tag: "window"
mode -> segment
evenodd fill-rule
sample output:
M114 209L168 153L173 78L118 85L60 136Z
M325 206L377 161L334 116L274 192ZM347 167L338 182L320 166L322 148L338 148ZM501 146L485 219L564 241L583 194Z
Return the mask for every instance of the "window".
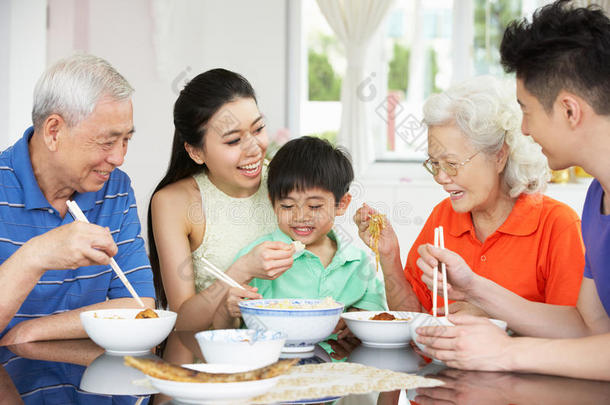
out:
M341 85L346 66L346 60L343 46L334 34L321 12L316 2L312 0L303 2L302 6L303 20L303 34L307 51L305 56L307 65L307 87L301 113L301 134L319 136L329 140L334 143L340 126L341 114L341 105L340 101Z
M509 22L523 16L530 16L534 10L549 1L539 0L397 0L370 47L368 56L370 76L378 87L377 97L370 105L370 126L377 139L377 160L424 161L426 154L426 130L421 124L421 111L424 100L432 93L445 90L453 83L475 75L489 74L497 76L505 75L499 61L499 47L504 29ZM302 32L307 53L303 59L307 65L307 86L301 99L300 132L305 135L317 134L334 141L340 125L341 114L340 87L346 64L343 46L337 39L314 0L302 2Z

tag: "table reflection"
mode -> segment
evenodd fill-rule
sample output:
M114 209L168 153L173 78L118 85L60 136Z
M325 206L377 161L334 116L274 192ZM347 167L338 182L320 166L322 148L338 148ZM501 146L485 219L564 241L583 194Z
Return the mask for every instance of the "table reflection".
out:
M610 383L539 375L508 373L467 372L450 369L427 362L410 347L398 349L384 349L367 347L352 339L340 341L333 340L318 346L313 353L301 354L301 363L305 364L336 361L345 361L403 372L415 373L440 379L446 383L441 387L360 395L352 395L338 399L320 400L308 403L347 405L400 405L417 404L421 405L480 404L547 404L551 405L576 404L601 404L610 403ZM144 376L140 372L124 365L121 357L109 356L89 339L69 341L39 342L0 348L0 403L15 404L174 404L171 398L153 394L149 386L133 385L132 380L142 380ZM193 333L181 332L171 335L163 357L167 360L183 363L191 363L202 358Z
M76 340L28 343L6 347L0 347L0 362L2 366L0 402L10 404L106 404L133 405L148 404L149 396L138 396L136 391L127 391L125 395L101 395L85 391L80 386L83 375L88 367L97 358L104 355L104 351L88 339ZM106 378L110 378L112 370L103 373Z

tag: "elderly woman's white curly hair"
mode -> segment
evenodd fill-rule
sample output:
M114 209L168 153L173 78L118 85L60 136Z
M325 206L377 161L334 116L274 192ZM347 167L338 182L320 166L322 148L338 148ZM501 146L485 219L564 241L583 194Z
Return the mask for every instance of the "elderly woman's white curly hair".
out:
M454 86L442 93L430 96L426 101L423 108L424 122L429 127L433 126L456 125L476 149L490 155L499 151L505 142L509 149L509 155L502 176L511 197L516 197L523 193L534 193L543 191L550 176L550 172L546 157L542 154L541 147L530 137L523 135L520 130L522 115L515 96L514 84L510 88L508 83L490 76L483 76L473 78Z

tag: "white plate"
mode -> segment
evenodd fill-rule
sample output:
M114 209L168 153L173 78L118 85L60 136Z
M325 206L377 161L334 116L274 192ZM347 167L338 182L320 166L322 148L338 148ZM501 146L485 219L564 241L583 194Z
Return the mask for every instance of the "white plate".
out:
M402 343L386 343L372 342L362 341L362 344L369 347L378 348L401 348L406 347L410 344L408 342Z
M243 382L227 383L196 383L169 381L147 376L150 380L152 385L162 393L172 397L181 403L196 404L216 404L223 401L236 400L241 400L264 394L268 391L277 383L279 376L273 378L261 380ZM241 365L217 364L186 364L182 366L200 371L215 373L228 373L246 371L253 368Z
M281 353L298 353L313 352L315 345L292 346L291 346L285 345L284 346L281 351L283 352Z
M317 404L334 401L337 400L341 398L341 396L334 396L332 397L327 397L315 399L305 399L303 400L284 402L279 403L283 405L298 404Z

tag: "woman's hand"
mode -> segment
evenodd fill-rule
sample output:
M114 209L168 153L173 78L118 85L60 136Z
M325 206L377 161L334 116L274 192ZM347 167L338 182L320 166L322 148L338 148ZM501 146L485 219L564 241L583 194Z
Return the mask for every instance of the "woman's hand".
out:
M435 247L429 244L421 244L418 249L419 257L416 263L423 273L422 280L432 291L433 287L433 280L434 272L438 272L438 279L437 288L442 297L442 276L438 267L441 262L445 264L447 275L447 280L448 298L457 301L466 301L470 295L469 288L473 285L476 275L459 255L449 250Z
M365 204L355 212L353 219L357 226L359 235L362 240L369 248L374 249L373 241L369 232L368 232L371 216L379 212ZM385 225L381 231L377 247L380 255L384 256L398 251L398 239L389 221L386 218Z
M241 313L238 304L244 299L259 299L264 298L256 292L257 288L246 285L244 285L245 290L240 288L234 287L230 288L225 302L226 307L228 312L231 317L236 318L241 317Z
M274 280L286 271L292 267L293 263L294 245L278 241L266 241L253 248L250 252L239 259L243 261L242 265L246 270L251 278L256 278Z

